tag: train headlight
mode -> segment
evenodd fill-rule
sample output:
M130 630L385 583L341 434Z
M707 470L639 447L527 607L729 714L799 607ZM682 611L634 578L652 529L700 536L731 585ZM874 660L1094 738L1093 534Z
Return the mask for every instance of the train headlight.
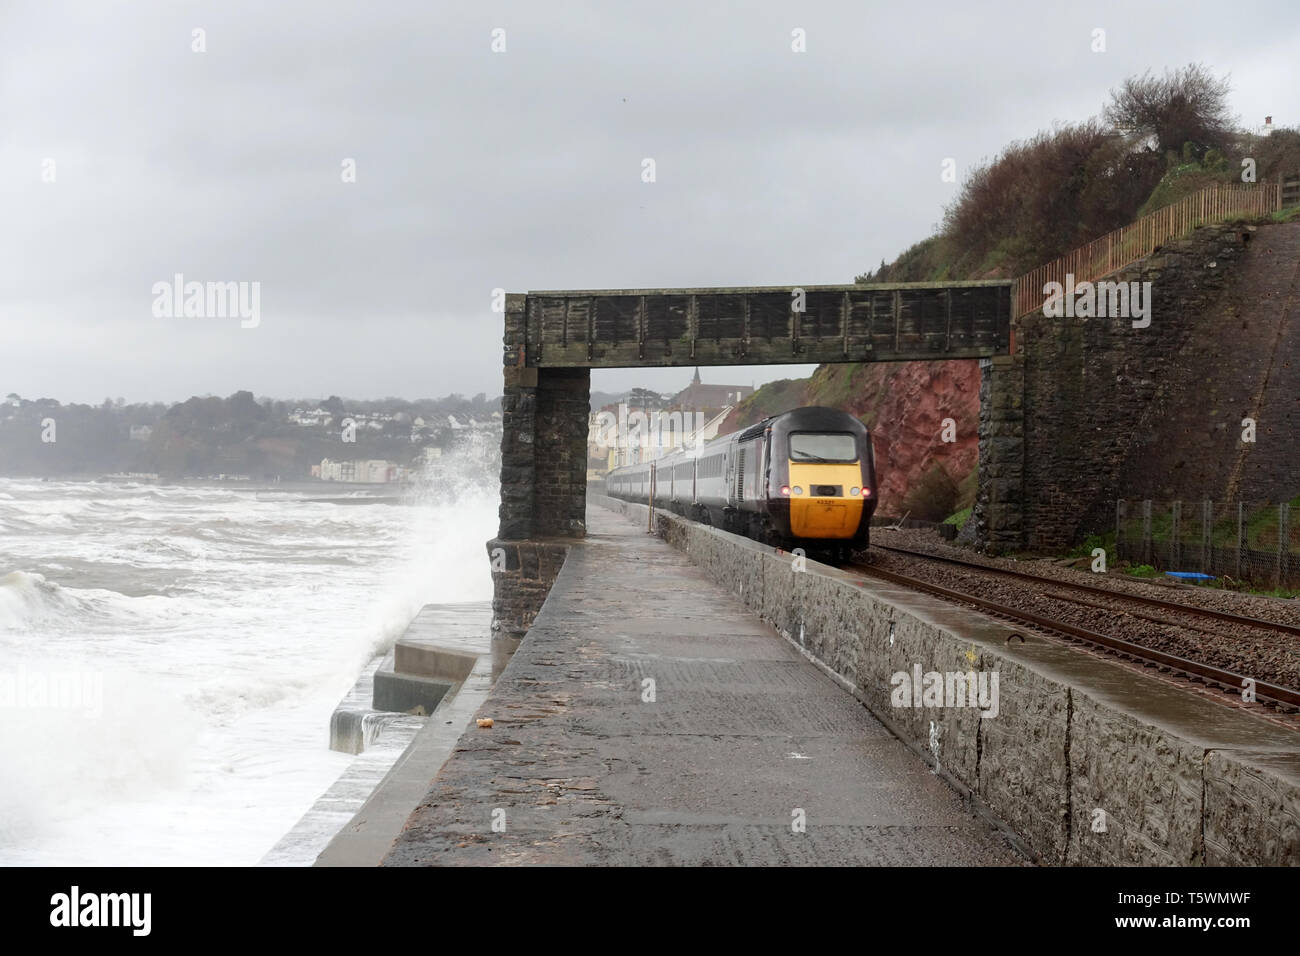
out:
M781 487L780 492L782 496L790 496L791 492L790 486L786 485Z
M801 486L795 485L792 490L794 495L798 496L803 494L803 490Z
M856 486L851 487L849 494L854 497L858 496L861 492L860 488Z
M863 486L862 491L862 497L866 497L871 495L871 489Z

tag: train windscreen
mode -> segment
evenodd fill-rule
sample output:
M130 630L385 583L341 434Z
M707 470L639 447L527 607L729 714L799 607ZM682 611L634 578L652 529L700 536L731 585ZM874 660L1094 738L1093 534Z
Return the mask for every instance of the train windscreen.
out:
M854 435L847 433L823 433L802 432L790 434L790 460L798 462L852 462L857 460L857 451Z

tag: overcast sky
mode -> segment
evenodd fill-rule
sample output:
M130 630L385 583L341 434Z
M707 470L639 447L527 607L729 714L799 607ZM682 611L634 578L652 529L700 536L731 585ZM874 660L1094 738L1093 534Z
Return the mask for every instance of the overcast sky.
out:
M491 311L492 290L844 283L929 234L958 187L940 180L941 161L953 156L960 171L1039 129L1095 115L1124 76L1198 61L1233 78L1232 106L1246 124L1300 125L1300 13L1293 0L1268 3L922 2L443 3L436 0L368 0L153 2L0 0L0 392L77 401L176 401L195 393L409 398L500 390L500 316ZM153 287L180 272L187 281L260 283L256 327L235 317L156 317ZM638 383L667 391L686 385L692 370L595 372L592 386L609 392ZM799 371L776 368L704 370L704 381L760 382ZM792 30L806 31L806 53L792 52ZM642 182L642 159L654 159L656 182ZM1092 53L1094 28L1105 29L1105 53ZM505 29L505 52L492 52L495 28ZM356 182L342 181L346 159L356 160ZM192 50L200 27L207 51Z

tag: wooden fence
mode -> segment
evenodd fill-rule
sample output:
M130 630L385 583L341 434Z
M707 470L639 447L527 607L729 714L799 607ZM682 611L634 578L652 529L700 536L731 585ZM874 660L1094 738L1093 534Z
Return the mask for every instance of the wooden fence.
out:
M1284 176L1282 181L1280 205L1284 208L1300 204L1300 173Z
M1153 212L1130 224L1101 237L1015 280L1013 291L1014 317L1018 318L1041 309L1047 297L1043 290L1049 281L1067 285L1067 275L1072 275L1075 283L1094 281L1150 254L1165 241L1186 234L1198 226L1241 218L1262 218L1282 208L1282 194L1285 187L1282 183L1222 184L1212 186Z

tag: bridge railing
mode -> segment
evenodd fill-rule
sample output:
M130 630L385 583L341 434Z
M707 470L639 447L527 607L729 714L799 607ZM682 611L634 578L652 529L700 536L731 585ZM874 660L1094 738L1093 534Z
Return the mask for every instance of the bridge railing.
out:
M1067 283L1066 275L1072 275L1075 283L1094 281L1150 254L1166 240L1186 234L1198 226L1243 218L1255 218L1268 215L1281 208L1282 183L1216 184L1157 210L1130 224L1101 237L1016 279L1013 288L1013 316L1018 318L1041 309L1047 297L1043 289L1048 282Z

